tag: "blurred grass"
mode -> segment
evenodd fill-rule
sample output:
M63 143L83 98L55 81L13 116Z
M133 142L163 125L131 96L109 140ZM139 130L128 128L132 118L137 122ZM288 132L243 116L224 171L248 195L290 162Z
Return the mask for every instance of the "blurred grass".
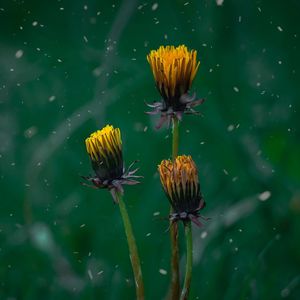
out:
M140 172L145 178L140 186L126 188L126 200L136 236L143 265L147 299L162 299L168 285L168 277L160 274L159 269L169 270L169 237L167 227L168 204L161 190L156 168L161 159L169 157L171 148L170 133L167 129L154 130L155 120L144 114L145 104L159 98L145 57L149 51L163 44L184 44L197 50L201 64L192 92L207 99L200 109L204 117L186 116L181 126L180 153L191 154L198 164L202 188L207 204L204 214L212 218L202 230L194 228L195 244L194 252L195 262L190 299L300 299L300 265L299 218L300 214L299 105L299 3L295 1L278 2L260 1L226 1L220 6L214 1L159 1L156 9L152 2L129 1L108 3L96 1L60 1L49 4L33 1L6 1L0 4L1 39L0 56L0 171L1 198L0 223L0 299L133 299L135 294L133 280L123 228L118 211L105 191L90 190L81 186L79 175L88 175L91 171L83 140L93 131L108 123L121 127L126 163L140 159ZM260 202L258 195L269 190L272 197ZM23 56L16 58L17 50L22 50ZM182 240L181 247L183 257L185 248Z

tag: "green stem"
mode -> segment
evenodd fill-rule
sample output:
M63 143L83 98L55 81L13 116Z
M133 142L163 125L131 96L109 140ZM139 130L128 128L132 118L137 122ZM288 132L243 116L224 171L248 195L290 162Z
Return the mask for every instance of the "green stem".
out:
M169 298L173 300L179 299L180 292L179 263L179 259L178 236L178 226L177 222L170 224L170 229L171 251L171 281L169 293ZM174 161L178 154L179 140L179 120L175 117L172 118L173 123L172 140L172 160ZM170 213L174 212L173 211L171 206Z
M184 284L181 295L180 300L186 300L188 299L191 281L192 271L193 248L192 238L191 221L187 221L184 223L186 242L186 251L187 249L186 258L186 268Z
M143 300L144 298L144 287L141 268L140 261L136 244L131 224L127 210L124 202L120 193L117 193L117 196L120 210L123 221L124 226L128 244L131 263L134 275L136 290L136 294L137 300Z
M179 121L176 116L172 118L173 123L172 140L172 160L174 161L177 156L178 156L179 140Z

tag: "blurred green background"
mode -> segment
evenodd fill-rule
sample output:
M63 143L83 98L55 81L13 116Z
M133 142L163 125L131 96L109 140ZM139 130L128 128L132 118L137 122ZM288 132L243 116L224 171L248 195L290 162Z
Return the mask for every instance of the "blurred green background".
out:
M0 169L1 200L0 219L0 299L134 299L135 293L126 240L119 212L107 191L89 189L80 185L80 175L90 175L92 171L83 140L92 132L108 123L121 128L126 164L139 158L140 174L145 176L140 185L126 188L125 198L134 228L142 262L147 299L164 299L169 281L169 240L167 216L169 205L161 189L156 167L161 160L169 157L171 149L170 129L154 130L158 118L145 115L145 103L159 99L146 57L150 50L166 44L183 44L197 50L201 65L191 91L207 100L200 108L203 116L185 116L180 128L180 153L191 154L198 165L202 189L208 206L202 213L211 219L202 229L194 228L194 264L191 299L300 299L300 194L299 83L300 79L299 40L299 1L220 1L92 1L7 1L0 4ZM181 263L184 270L185 243L181 234Z

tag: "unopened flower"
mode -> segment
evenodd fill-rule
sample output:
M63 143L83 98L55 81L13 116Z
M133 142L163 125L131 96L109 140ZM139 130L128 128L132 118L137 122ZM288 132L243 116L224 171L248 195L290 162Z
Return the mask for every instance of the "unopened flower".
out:
M197 168L191 156L177 156L174 162L170 160L163 160L158 167L160 178L164 191L168 198L174 212L170 216L170 220L173 221L181 220L186 221L190 220L199 226L203 225L198 219L199 215L199 211L205 207L205 203L200 191Z
M133 185L139 183L139 182L132 178L138 178L142 176L134 175L138 169L130 170L135 162L132 163L127 170L125 170L122 153L122 145L120 129L118 128L114 128L110 125L104 126L104 128L93 133L85 140L86 148L91 160L92 167L95 172L95 177L82 177L86 180L92 183L94 185L87 185L96 188L108 188L113 196L115 202L117 202L116 192L123 194L123 190L122 185L124 184Z
M195 95L190 96L188 92L191 87L192 82L195 77L200 64L197 60L197 51L193 50L188 50L186 46L181 45L177 47L171 46L162 46L157 50L152 50L148 56L147 54L147 59L151 67L156 84L156 86L162 98L162 102L156 102L147 105L153 109L149 114L161 114L161 119L157 127L159 128L166 121L170 121L171 118L175 116L180 120L183 113L197 114L197 112L192 108L202 103L204 99L195 100Z

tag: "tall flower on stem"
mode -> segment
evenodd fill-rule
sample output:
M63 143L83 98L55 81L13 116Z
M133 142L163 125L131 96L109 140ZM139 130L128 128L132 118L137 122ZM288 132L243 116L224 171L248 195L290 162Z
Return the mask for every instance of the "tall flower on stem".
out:
M157 50L152 50L147 58L153 73L157 88L162 98L161 102L156 102L147 105L153 109L149 114L160 114L161 118L157 126L159 129L165 121L170 122L174 115L177 119L181 120L183 112L184 113L196 114L197 112L192 108L202 103L204 99L195 100L195 95L191 96L189 94L189 90L195 77L200 64L197 60L197 51L193 50L189 51L186 46L182 45L177 47L171 46L162 46Z
M154 102L153 104L147 104L152 110L147 114L160 114L160 119L156 127L158 130L167 121L170 127L171 120L173 129L172 133L172 157L174 161L178 154L179 140L179 123L184 113L189 114L199 114L193 108L203 103L204 99L196 99L195 93L192 97L189 93L190 88L198 70L200 63L197 59L197 51L188 49L184 44L177 47L171 46L161 46L158 50L153 50L146 56L152 70L157 89L162 97L161 101ZM178 299L179 295L179 260L178 237L178 230L176 222L170 229L171 247L171 264L172 276L169 296L172 299Z
M168 160L163 160L158 168L162 185L166 195L173 209L173 213L170 214L170 221L176 224L178 220L182 220L185 228L186 241L187 247L187 257L185 279L180 299L183 300L188 298L189 290L191 281L192 267L192 242L191 221L200 226L203 224L198 220L205 217L200 216L199 211L205 207L205 203L200 191L200 184L199 184L197 167L191 157L192 156L182 156L177 156L174 161Z
M120 211L122 218L128 243L131 263L134 275L136 290L136 295L138 300L144 300L144 288L142 274L138 252L131 224L123 198L124 191L122 185L127 184L132 185L140 183L134 179L142 176L133 175L139 169L130 170L134 163L132 163L126 171L123 161L121 136L119 128L114 128L110 124L105 127L93 133L85 140L86 148L91 160L92 167L95 172L95 177L82 177L94 185L83 184L96 188L107 188L111 193L115 203L119 204Z

